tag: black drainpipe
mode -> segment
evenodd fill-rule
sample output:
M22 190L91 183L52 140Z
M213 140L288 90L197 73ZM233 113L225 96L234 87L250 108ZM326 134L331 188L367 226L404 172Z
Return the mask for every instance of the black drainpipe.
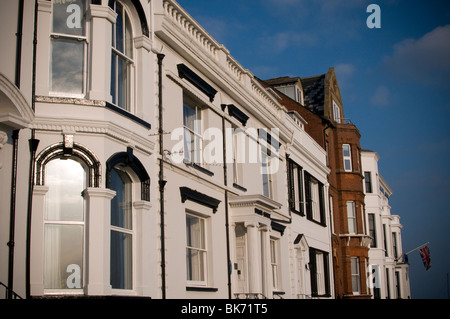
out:
M13 297L14 259L15 233L15 221L16 199L17 168L18 150L18 146L19 130L14 130L12 135L13 143L12 167L11 180L11 188L10 211L10 228L9 241L7 244L9 248L9 253L8 276L8 299L12 299Z
M158 61L159 83L159 125L158 129L159 137L159 153L161 157L159 165L159 180L160 202L160 217L161 239L161 269L162 299L166 299L166 285L165 252L165 215L164 204L165 196L164 194L165 190L165 186L167 182L164 178L164 164L163 160L164 152L163 135L164 137L163 123L163 119L162 78L162 62L165 56L164 54L157 54Z
M17 173L18 146L19 130L15 130L12 135L13 143L12 168L11 181L10 215L10 224L9 241L7 244L9 248L8 278L8 299L13 299L14 279L14 258L15 236L15 221L16 199ZM18 17L16 39L16 51L15 74L15 84L20 90L21 67L23 23L24 5L24 0L20 0L18 6Z
M15 79L15 85L20 89L21 68L22 45L23 26L24 4L24 0L20 0L19 3L18 16L18 20L16 37L16 58Z
M223 145L223 161L224 177L225 195L224 193L225 199L225 214L226 222L225 226L226 234L227 256L227 266L228 272L227 270L228 282L228 295L229 299L232 299L231 279L232 263L230 255L230 244L229 221L228 197L227 184L228 186L227 179L227 169L226 152L227 154L226 147L226 138L225 119L222 115L222 123Z
M31 296L30 282L31 256L31 228L32 208L32 204L34 185L34 175L35 171L34 166L37 148L39 144L39 140L35 138L35 130L31 128L31 137L29 140L30 155L29 172L28 204L27 215L26 245L26 297L28 300ZM37 0L35 0L34 17L34 32L33 47L32 92L32 99L31 103L33 114L35 111L35 100L36 78L36 60L37 38L38 5Z

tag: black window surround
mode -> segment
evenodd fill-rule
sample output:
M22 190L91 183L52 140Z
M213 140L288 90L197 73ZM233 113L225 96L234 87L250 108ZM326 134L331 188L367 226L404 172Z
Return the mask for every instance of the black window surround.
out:
M84 162L88 169L88 186L96 188L100 187L101 179L101 165L96 156L80 144L74 143L70 149L66 147L64 143L59 143L49 147L44 150L37 156L36 161L35 184L38 185L45 185L45 167L48 162L57 158L75 157Z
M142 34L147 37L149 37L149 29L146 16L145 11L141 4L139 0L131 0L132 3L135 8L138 15L141 27ZM114 8L114 3L115 5L116 0L109 0L107 5L111 8ZM98 0L92 0L92 3L100 5L102 1Z
M287 154L288 176L289 194L289 207L291 211L302 216L305 216L304 209L303 183L303 168L288 157L290 156ZM296 209L295 200L295 194L296 190L300 202L299 205L299 210ZM294 168L297 168L297 177L298 185L295 185Z
M212 209L214 214L216 213L219 205L221 201L204 194L186 187L180 187L180 191L181 199L182 203L185 203L187 199L188 200L192 201Z
M311 282L312 297L331 297L330 288L329 253L313 248L309 248L310 261L309 263ZM317 271L316 257L317 253L323 253L323 260L324 264L323 266L325 283L325 294L318 294L318 284L316 275Z
M186 291L201 292L217 292L218 290L218 288L209 287L191 286L187 286L186 289Z
M217 94L217 90L216 90L198 75L184 64L179 64L177 65L179 76L179 77L183 79L184 78L190 82L206 95L210 98L210 102L213 102L216 94Z
M244 126L246 126L249 116L248 116L233 104L223 104L221 105L222 111L225 111L225 108L228 108L228 114L233 117L234 117Z
M306 213L307 219L311 221L319 224L325 227L326 225L325 211L324 192L324 185L317 180L317 179L307 172L305 170L304 174L305 186L305 197ZM310 182L318 183L319 202L320 216L320 221L313 219L312 206L312 200L311 187Z
M109 158L106 164L106 188L111 188L111 170L117 165L122 164L126 166L131 168L136 174L141 182L141 200L146 201L150 201L150 178L145 168L138 158L134 156L132 148L127 148L127 152L121 152L115 154Z

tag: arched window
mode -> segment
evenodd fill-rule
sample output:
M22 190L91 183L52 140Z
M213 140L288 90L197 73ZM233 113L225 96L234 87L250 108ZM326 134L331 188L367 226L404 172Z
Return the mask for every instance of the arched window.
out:
M110 271L110 283L113 289L129 290L133 289L134 273L135 268L133 264L136 246L140 239L136 237L136 227L139 227L134 216L139 215L134 205L138 202L149 202L150 198L149 193L150 179L144 167L137 157L135 157L131 148L128 148L127 152L116 153L106 162L106 187L116 192L115 196L111 202L111 212Z
M132 261L133 241L133 228L132 205L132 181L129 175L119 167L115 167L110 173L111 179L111 185L110 189L115 191L116 195L111 202L111 243L110 247L111 255L111 285L113 289L132 289L132 273L133 265Z
M128 111L131 109L132 86L133 70L134 65L133 56L133 37L132 24L129 15L124 7L120 2L116 1L114 4L114 9L117 15L116 23L112 27L112 49L111 72L111 89L112 103Z
M50 91L54 93L80 97L84 96L86 89L86 76L87 54L86 18L87 0L72 0L70 1L53 1L52 16L51 48L50 79Z
M86 254L87 212L85 191L90 188L96 188L100 187L101 166L96 157L86 148L76 143L70 145L59 143L50 146L43 150L36 158L36 171L35 182L36 188L45 187L45 200L42 200L42 206L37 205L33 207L34 218L43 222L43 226L39 225L32 230L37 239L42 235L43 241L36 243L38 251L43 251L43 285L44 293L82 293L86 283Z
M80 163L73 159L58 158L47 163L45 172L48 191L46 199L46 208L44 212L44 289L83 289L84 259L85 206L82 193L86 186L86 171Z

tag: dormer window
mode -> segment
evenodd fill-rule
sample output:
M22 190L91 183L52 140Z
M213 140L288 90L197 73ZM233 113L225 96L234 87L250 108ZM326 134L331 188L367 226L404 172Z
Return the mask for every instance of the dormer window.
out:
M289 85L287 86L277 87L277 91L278 90L289 97L297 102L302 104L303 102L302 90L296 85Z

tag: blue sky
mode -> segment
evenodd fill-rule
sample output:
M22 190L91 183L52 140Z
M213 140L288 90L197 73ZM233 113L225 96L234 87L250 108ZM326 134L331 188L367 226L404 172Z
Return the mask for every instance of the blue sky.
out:
M343 99L345 116L357 125L362 135L361 147L376 151L380 156L379 169L394 193L390 200L393 214L401 215L403 248L407 252L429 241L433 268L426 272L416 251L409 256L412 297L424 299L435 298L447 298L446 274L450 272L450 209L448 203L450 192L450 137L448 121L450 117L450 2L433 0L424 1L412 0L239 0L178 0L180 4L220 43L225 45L237 61L259 78L265 79L288 75L304 77L326 73L329 67L335 67ZM369 14L365 11L370 3L379 4L381 11L381 29L369 29L365 23Z

